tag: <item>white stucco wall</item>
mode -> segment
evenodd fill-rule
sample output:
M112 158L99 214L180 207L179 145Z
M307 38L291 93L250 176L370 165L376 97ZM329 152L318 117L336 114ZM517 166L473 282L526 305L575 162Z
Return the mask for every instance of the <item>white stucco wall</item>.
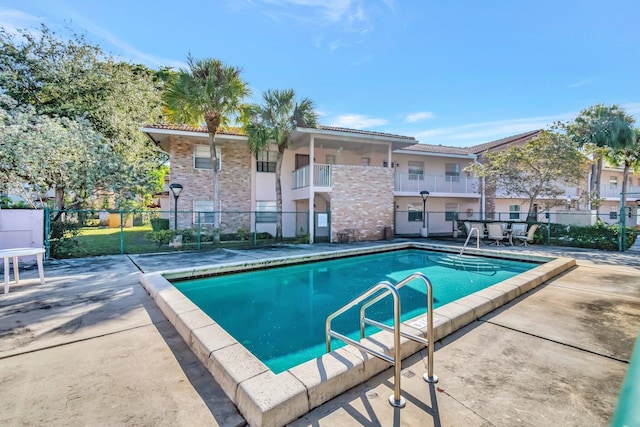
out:
M21 248L29 247L32 248L44 248L44 210L16 209L0 209L0 249ZM29 260L29 257L24 257L25 260ZM31 260L36 260L34 255Z

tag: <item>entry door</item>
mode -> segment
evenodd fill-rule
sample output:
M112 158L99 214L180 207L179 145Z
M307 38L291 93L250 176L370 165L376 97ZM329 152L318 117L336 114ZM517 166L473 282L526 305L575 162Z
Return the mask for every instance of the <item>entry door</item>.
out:
M297 154L296 153L295 162L295 168L298 169L308 165L310 160L309 155Z

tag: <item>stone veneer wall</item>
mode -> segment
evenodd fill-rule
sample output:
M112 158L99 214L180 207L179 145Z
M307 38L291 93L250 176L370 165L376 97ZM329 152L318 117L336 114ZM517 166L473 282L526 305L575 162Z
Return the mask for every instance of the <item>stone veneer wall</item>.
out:
M239 229L251 230L251 167L253 159L245 141L231 141L217 138L216 144L221 147L222 161L222 170L218 172L221 204L223 213L221 223L221 233L235 232ZM208 140L180 137L171 137L170 142L171 182L183 184L183 190L178 201L178 211L189 211L193 210L195 200L213 200L213 193L212 170L194 168L194 145L199 144L208 145ZM194 227L192 213L178 212L178 228L187 228Z
M394 227L394 172L392 168L339 165L332 165L331 221L331 241L337 241L337 234L345 229L355 228L359 229L359 240L383 240L384 227Z

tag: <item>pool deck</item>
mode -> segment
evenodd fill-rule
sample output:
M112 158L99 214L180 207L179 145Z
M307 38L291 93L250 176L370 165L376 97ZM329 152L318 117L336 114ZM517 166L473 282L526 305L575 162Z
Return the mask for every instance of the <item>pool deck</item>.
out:
M40 425L243 426L246 422L139 283L140 273L210 264L247 261L379 243L338 244L287 246L271 249L117 256L45 262L46 285L39 284L36 265L21 272L19 285L12 285L10 293L0 298L0 425ZM407 358L403 364L402 390L408 406L396 410L386 401L393 389L393 373L391 368L324 404L295 422L293 426L414 425L427 426L608 425L640 326L640 255L532 246L528 248L498 248L537 255L574 257L577 267L523 295L438 342L435 355L435 372L441 380L432 386L421 379L426 369L420 353Z

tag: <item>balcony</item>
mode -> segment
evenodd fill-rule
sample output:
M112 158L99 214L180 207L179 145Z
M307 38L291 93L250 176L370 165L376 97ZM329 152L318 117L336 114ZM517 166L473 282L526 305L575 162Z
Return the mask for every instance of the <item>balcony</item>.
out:
M396 173L395 176L394 190L396 194L401 193L407 193L407 195L415 195L424 190L429 191L432 196L438 193L458 195L471 195L478 196L479 192L479 179L462 176L441 176L416 174Z
M315 164L314 167L313 177L314 187L332 187L331 176L331 165L327 164ZM296 189L309 187L311 182L310 177L310 166L308 165L292 172L293 176L292 183L292 189Z
M620 200L620 194L622 191L622 185L606 184L601 184L600 189L600 197L604 199L611 199ZM640 199L640 186L627 186L626 192L627 194L631 193L635 194L630 198L634 199Z
M581 195L581 187L575 185L571 186L564 183L559 182L555 182L551 184L558 192L557 198L564 199L568 196L571 196L574 200L578 199ZM498 187L495 193L495 197L502 198L526 198L530 197L526 194L522 194L516 195L506 192L504 188ZM540 197L542 199L546 199L550 197Z

